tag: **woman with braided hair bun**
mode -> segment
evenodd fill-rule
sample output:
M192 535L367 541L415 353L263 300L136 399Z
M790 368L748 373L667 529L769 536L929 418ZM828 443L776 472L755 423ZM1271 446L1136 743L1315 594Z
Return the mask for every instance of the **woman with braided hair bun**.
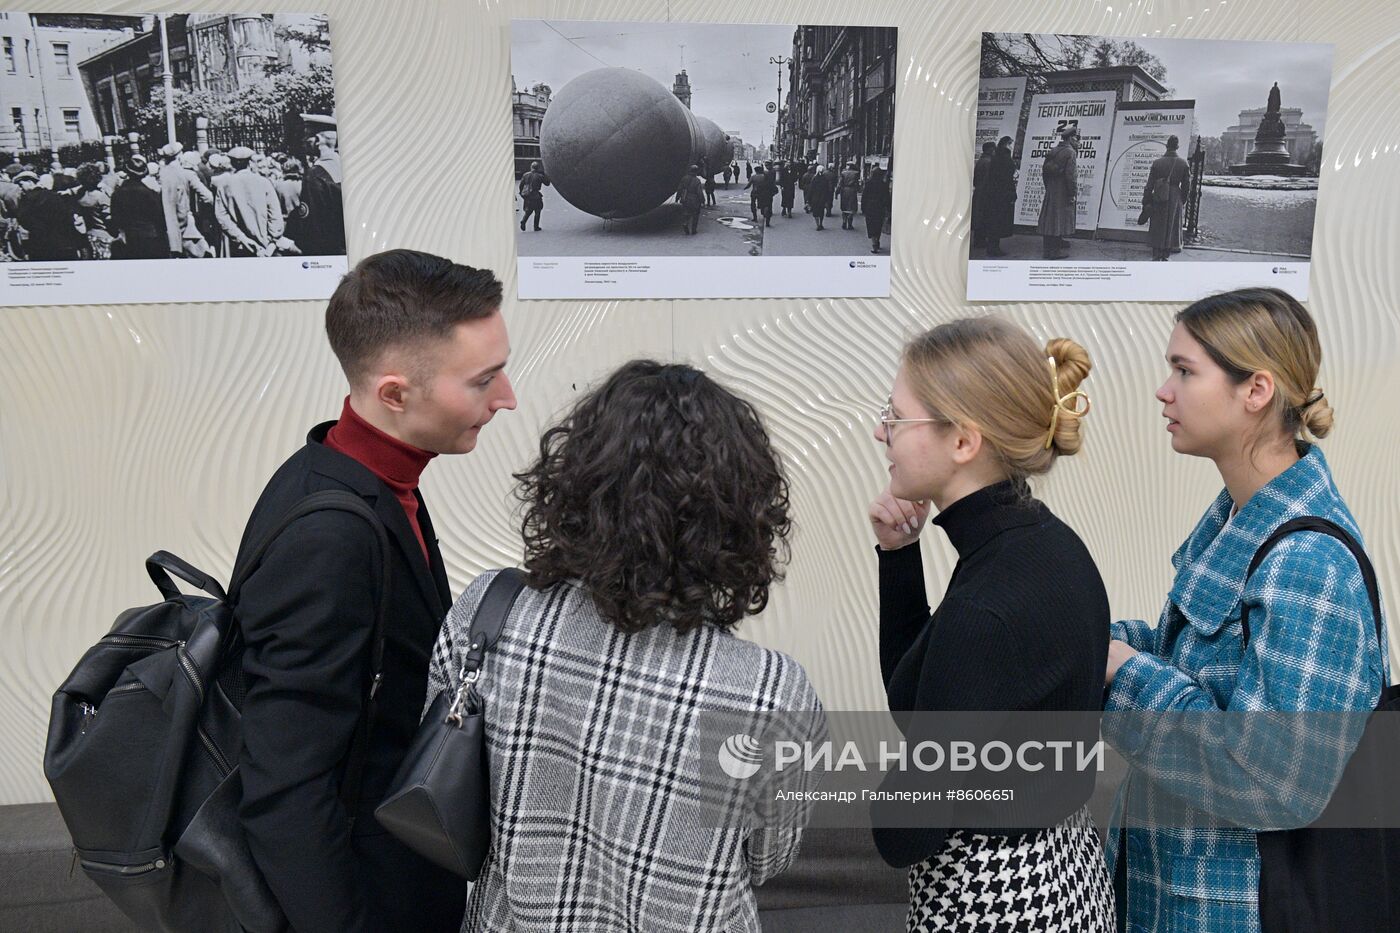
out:
M1361 534L1318 444L1333 429L1333 412L1317 380L1323 352L1315 322L1298 301L1277 288L1250 288L1209 296L1179 312L1164 355L1170 372L1156 393L1174 452L1212 460L1225 485L1171 558L1176 575L1155 628L1145 620L1114 621L1106 671L1104 736L1127 760L1129 772L1118 793L1107 841L1125 931L1184 929L1246 933L1274 929L1260 918L1283 905L1330 895L1315 885L1270 886L1260 847L1263 831L1299 828L1314 821L1328 802L1389 677L1387 646L1360 568ZM1343 909L1369 918L1340 924L1330 920L1294 929L1395 929L1390 921L1374 919L1394 886L1372 864L1329 862L1327 872L1372 896L1348 897ZM1304 516L1324 520L1351 539L1357 550L1313 526L1279 536L1271 549L1262 549L1284 526Z
M878 543L880 612L879 655L890 710L912 713L978 712L980 737L1010 740L1020 713L1077 710L1073 738L1094 745L1109 624L1108 600L1098 569L1077 534L1032 495L1027 481L1078 450L1089 398L1079 387L1092 366L1084 347L1063 337L1040 346L1026 331L995 317L955 320L916 337L906 345L894 386L875 433L889 462L890 484L872 503L868 514ZM1031 799L1054 800L1032 829L910 828L879 802L871 809L876 845L887 863L910 869L909 931L1023 930L1106 933L1113 925L1112 894L1101 845L1086 806L1094 788L1094 773L1059 773L1047 768L1019 780ZM934 519L959 554L940 605L929 612L918 536L933 507ZM930 727L928 715L903 718L906 745L917 747Z

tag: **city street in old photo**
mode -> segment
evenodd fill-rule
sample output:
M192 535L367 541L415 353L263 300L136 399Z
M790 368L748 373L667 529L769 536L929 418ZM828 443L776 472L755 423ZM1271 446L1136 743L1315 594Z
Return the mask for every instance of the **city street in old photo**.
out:
M895 29L887 27L516 21L512 24L512 94L515 226L521 297L712 297L888 294L888 259L892 243Z

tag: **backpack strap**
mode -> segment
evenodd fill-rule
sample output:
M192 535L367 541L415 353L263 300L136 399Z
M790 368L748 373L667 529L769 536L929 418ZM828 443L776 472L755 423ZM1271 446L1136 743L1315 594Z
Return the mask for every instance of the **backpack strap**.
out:
M1247 569L1245 581L1247 586L1248 580L1262 563L1266 556L1281 539L1296 531L1312 531L1333 537L1346 546L1358 563L1365 584L1376 629L1377 644L1381 653L1385 653L1385 644L1378 583L1373 565L1362 548L1347 531L1331 521L1315 516L1303 516L1291 520L1279 526L1257 549ZM1243 640L1241 645L1247 645L1250 635L1248 602L1242 602L1241 622Z
M227 596L220 584L212 577L180 558L163 549L153 553L145 562L148 574L165 599L176 599L182 594L170 578L172 573L177 577L220 600L226 600Z
M229 588L228 603L236 607L241 589L277 538L294 522L312 513L323 511L343 511L359 516L369 524L375 535L380 573L380 597L377 603L371 637L371 680L365 703L347 759L347 767L340 795L353 823L360 798L364 768L377 709L376 696L382 681L386 610L389 597L391 563L387 532L377 514L358 496L345 490L323 490L309 495L297 502L257 544L246 563L235 569Z

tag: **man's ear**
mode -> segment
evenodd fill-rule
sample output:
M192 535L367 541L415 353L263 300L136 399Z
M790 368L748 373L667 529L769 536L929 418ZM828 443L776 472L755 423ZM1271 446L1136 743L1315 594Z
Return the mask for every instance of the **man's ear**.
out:
M374 386L374 395L380 404L390 411L401 414L405 411L409 383L403 375L398 373L388 373L378 376Z

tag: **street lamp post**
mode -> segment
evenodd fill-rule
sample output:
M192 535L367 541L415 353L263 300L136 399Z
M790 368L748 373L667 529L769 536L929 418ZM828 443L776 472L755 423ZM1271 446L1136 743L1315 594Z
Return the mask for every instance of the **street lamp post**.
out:
M781 157L783 136L782 131L783 109L782 88L782 67L791 60L782 56L774 56L769 59L770 64L778 65L777 108L777 130L775 134L774 148Z
M166 24L166 14L158 14L160 34L163 70L162 77L164 90L168 143L175 143L176 133L173 100L173 77L170 67L168 40Z

